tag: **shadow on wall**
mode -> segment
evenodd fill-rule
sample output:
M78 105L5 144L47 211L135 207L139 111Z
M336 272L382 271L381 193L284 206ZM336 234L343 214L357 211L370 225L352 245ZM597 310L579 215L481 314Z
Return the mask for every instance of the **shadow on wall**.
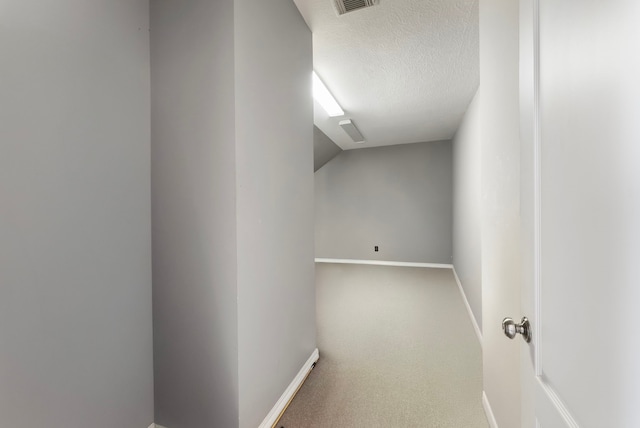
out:
M342 152L342 149L338 146L316 126L314 124L314 131L313 135L314 145L314 172L316 172L323 166Z

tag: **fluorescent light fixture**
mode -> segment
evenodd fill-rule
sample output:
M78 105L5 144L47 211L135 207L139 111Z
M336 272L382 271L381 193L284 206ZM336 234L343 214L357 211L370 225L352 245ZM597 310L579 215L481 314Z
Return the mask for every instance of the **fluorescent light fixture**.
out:
M364 138L350 118L346 120L339 121L339 126L342 127L345 132L350 136L354 143L360 143L364 142Z
M326 87L314 71L313 74L313 95L314 99L318 102L327 113L331 117L340 116L344 115L344 112L340 106Z

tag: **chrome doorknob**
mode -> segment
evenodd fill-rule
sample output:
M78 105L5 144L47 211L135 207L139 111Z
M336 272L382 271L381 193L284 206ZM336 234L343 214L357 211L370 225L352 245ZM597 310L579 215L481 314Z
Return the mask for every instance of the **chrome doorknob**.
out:
M524 340L528 343L531 341L531 331L530 324L527 318L523 317L520 324L516 323L512 318L508 317L502 321L502 328L506 336L510 339L514 339L517 334L521 334Z

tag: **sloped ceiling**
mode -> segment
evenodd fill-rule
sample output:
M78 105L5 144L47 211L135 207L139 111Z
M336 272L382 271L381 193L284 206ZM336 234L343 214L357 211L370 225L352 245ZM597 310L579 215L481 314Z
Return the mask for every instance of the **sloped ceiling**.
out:
M478 0L380 0L378 5L338 16L333 6L333 0L294 0L313 34L314 68L345 111L345 117L330 118L316 103L314 123L341 148L350 149L440 140L452 138L479 84ZM354 143L338 125L338 121L351 118L367 140L363 145Z

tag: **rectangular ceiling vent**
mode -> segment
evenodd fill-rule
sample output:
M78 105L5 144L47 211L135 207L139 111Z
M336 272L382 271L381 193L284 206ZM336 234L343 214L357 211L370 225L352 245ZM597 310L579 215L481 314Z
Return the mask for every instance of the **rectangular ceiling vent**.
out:
M378 0L333 0L337 11L338 15L342 15L346 13L376 5L378 2Z

